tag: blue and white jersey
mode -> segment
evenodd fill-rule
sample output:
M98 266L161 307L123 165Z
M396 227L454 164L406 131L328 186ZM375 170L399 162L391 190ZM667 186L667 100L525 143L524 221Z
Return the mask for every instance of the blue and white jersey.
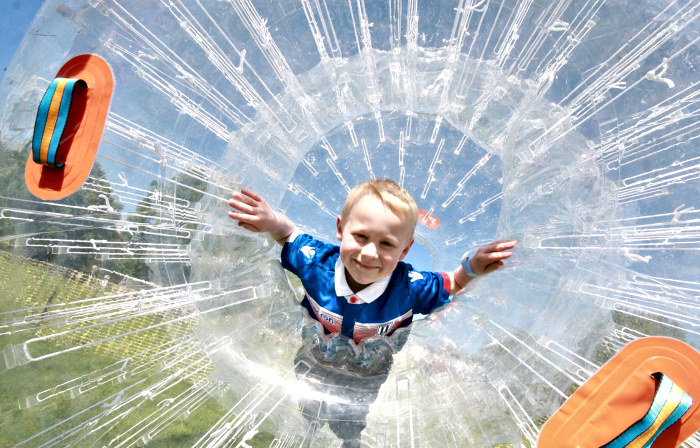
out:
M283 247L281 258L282 266L299 277L306 291L302 306L306 307L310 315L318 320L328 333L341 333L356 342L377 335L388 335L398 328L407 326L412 322L414 313L426 314L449 302L450 281L448 275L444 273L414 271L411 265L400 261L393 273L354 295L347 285L344 268L339 255L340 247L318 241L306 234L294 233Z

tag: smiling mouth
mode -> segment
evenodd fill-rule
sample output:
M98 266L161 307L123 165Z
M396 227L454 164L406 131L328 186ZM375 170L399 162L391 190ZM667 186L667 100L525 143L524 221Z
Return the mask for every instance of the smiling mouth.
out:
M379 267L377 266L373 266L367 265L356 260L353 260L357 266L361 268L362 269L366 270L379 269Z

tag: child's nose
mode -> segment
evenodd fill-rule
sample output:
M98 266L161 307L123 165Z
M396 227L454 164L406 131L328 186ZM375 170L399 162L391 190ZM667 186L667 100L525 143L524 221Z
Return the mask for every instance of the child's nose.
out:
M377 255L376 245L373 243L368 243L363 247L362 251L362 255L368 257L376 257Z

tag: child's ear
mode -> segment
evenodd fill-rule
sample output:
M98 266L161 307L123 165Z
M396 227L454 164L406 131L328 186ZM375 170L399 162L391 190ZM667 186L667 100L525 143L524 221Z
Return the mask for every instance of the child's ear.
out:
M339 215L337 218L337 239L341 241L342 241L342 233L341 222L341 218Z
M413 244L415 240L413 238L402 252L400 256L399 260L403 260L408 253Z

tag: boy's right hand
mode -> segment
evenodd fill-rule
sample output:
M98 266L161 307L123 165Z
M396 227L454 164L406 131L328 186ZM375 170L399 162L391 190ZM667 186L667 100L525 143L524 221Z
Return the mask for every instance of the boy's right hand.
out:
M228 213L231 218L237 220L239 226L256 233L269 232L274 239L283 244L287 237L294 231L295 227L293 223L286 217L272 210L265 200L255 193L246 189L242 189L240 193L233 193L231 198L228 203L231 207L241 212L231 211Z

